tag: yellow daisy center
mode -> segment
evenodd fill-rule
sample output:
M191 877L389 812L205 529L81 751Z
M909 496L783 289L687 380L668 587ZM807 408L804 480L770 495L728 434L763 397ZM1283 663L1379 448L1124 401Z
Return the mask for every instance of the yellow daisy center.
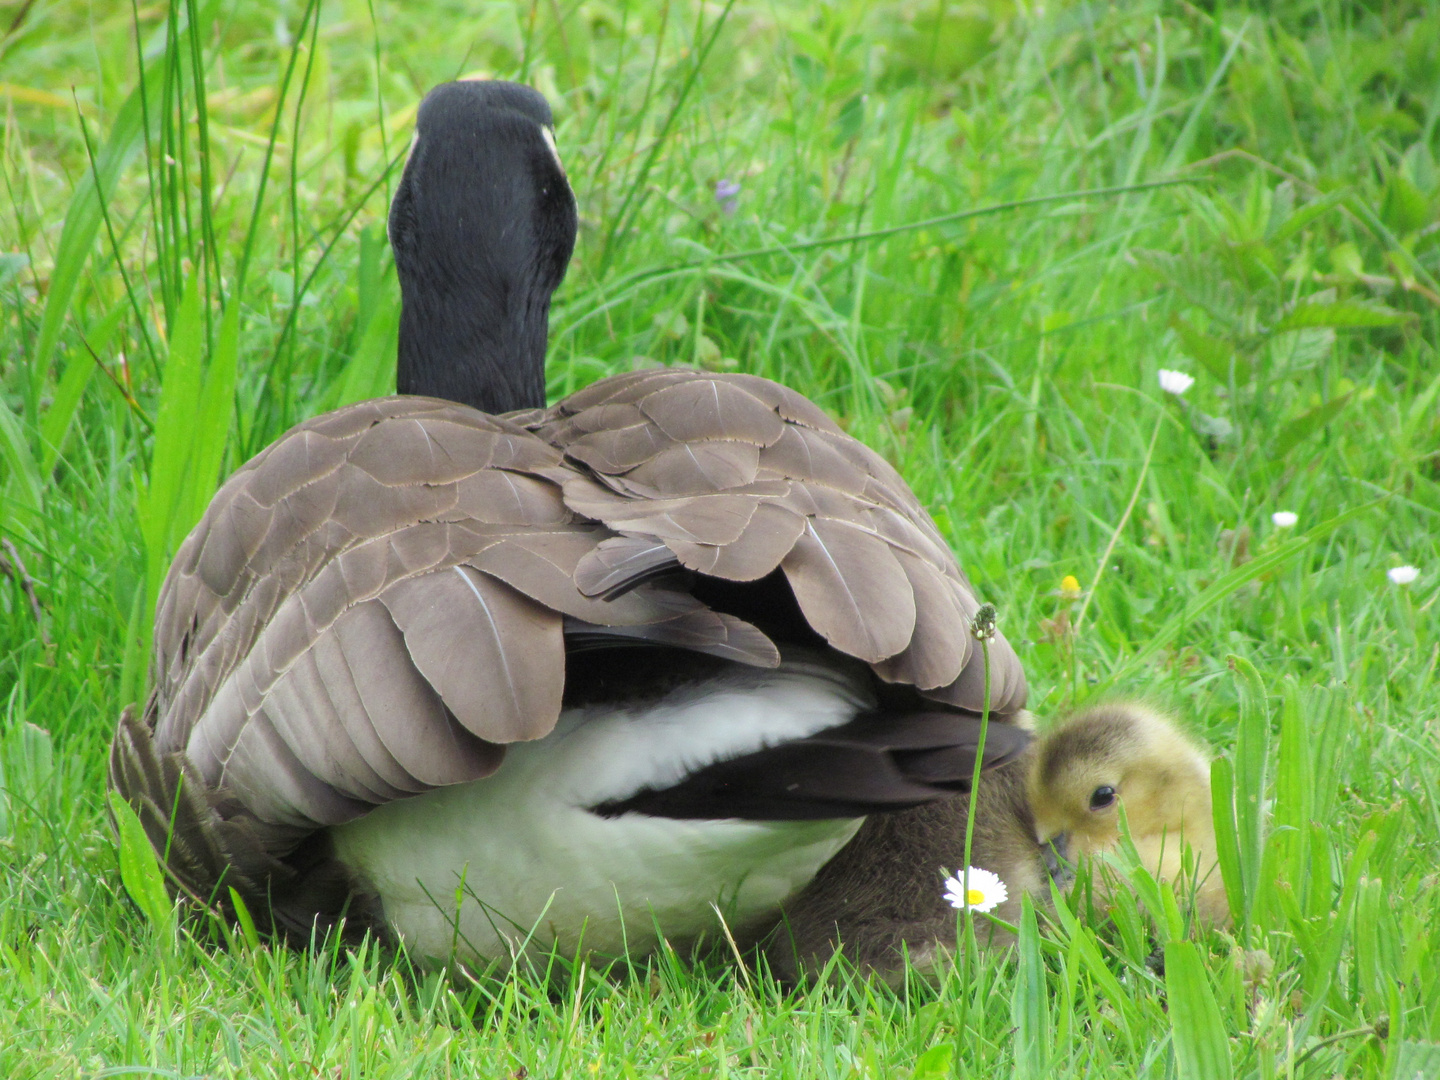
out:
M968 905L977 905L981 903L985 900L985 896L984 892L978 889L971 888L966 891L966 901Z

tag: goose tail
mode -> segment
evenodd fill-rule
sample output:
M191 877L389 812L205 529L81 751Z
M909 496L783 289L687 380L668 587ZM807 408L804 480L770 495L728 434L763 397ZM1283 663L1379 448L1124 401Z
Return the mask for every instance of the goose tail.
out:
M268 852L262 824L224 816L225 800L209 790L183 752L161 752L156 746L153 729L131 706L123 711L111 746L107 783L135 812L161 863L171 895L183 901L192 915L207 912L235 922L237 896L260 931L303 944L333 928L348 941L384 927L376 901L356 891L349 872L332 858L325 837L302 840L283 860Z

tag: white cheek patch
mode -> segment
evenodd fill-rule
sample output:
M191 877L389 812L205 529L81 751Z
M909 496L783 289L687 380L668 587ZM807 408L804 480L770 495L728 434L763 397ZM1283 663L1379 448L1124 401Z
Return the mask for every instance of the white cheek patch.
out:
M565 169L559 154L552 127L546 125L541 126L542 137L547 147L550 151L557 165L564 175Z

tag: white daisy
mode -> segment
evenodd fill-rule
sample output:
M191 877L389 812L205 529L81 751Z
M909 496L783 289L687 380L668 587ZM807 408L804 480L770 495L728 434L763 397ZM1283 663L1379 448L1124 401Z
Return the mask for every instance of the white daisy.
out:
M1294 527L1298 522L1298 515L1290 511L1277 511L1271 515L1273 524L1278 528L1285 529Z
M1159 384L1163 391L1178 396L1183 395L1193 384L1195 380L1192 376L1183 372L1166 369L1160 369L1158 373Z
M981 913L990 911L1008 898L1008 889L999 876L985 869L970 867L966 873L947 877L944 882L946 901L958 909L968 909Z
M1420 571L1416 567L1409 565L1394 567L1387 571L1387 577L1392 583L1403 586L1411 584L1418 578Z

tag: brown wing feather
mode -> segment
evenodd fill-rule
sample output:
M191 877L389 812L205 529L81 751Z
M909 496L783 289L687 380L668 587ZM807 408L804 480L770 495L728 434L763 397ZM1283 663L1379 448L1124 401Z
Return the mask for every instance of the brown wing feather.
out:
M875 669L886 681L908 683L926 691L948 686L958 678L970 656L974 642L969 630L971 620L979 605L961 585L932 564L897 546L890 549L907 577L914 595L925 600L916 604L916 622L914 634L904 650L877 664Z
M279 933L300 945L311 939L317 911L345 916L341 936L356 942L366 931L385 935L385 925L377 901L318 845L305 854L302 870L275 857L266 849L286 846L277 830L259 827L253 822L221 816L222 802L214 797L183 752L158 752L150 726L127 708L121 716L111 750L108 778L111 788L123 794L137 813L152 845L166 856L165 867L173 888L193 905L233 915L232 888L261 929Z
M845 434L812 403L784 387L752 375L713 374L676 369L637 372L607 379L556 404L546 414L526 418L528 427L563 453L577 474L563 481L564 502L574 512L625 534L628 553L643 552L636 577L664 562L655 547L663 544L685 568L724 581L755 582L781 567L810 626L839 651L869 662L883 680L914 685L926 696L973 711L983 708L984 658L970 634L969 622L980 603L933 522L905 483L884 459ZM1002 636L989 647L992 710L1002 718L1024 707L1026 689L1018 658ZM625 567L598 553L585 565L584 588L596 595L625 587Z
M682 495L695 495L742 486L757 479L760 449L756 444L715 440L709 442L683 443L660 452L628 472L624 479L632 489L646 492L647 497L659 497L660 492Z
M671 540L670 547L677 559L688 569L730 581L747 582L762 579L779 567L806 529L808 518L776 502L761 502L756 506L754 514L742 535L734 542L727 544L705 544Z
M679 565L676 556L664 543L649 537L618 536L602 542L584 556L575 567L574 581L586 596L598 596L611 599L649 578L672 571Z
M779 666L782 658L773 641L756 627L734 616L698 607L668 620L633 626L605 626L572 619L566 619L565 634L570 648L614 647L618 643L676 648L759 667L773 668Z
M664 621L702 606L688 594L662 588L631 589L605 599L590 596L579 583L579 569L584 560L600 548L611 534L588 525L563 531L535 531L507 536L466 563L501 580L554 611L596 624L638 626L646 623Z
M723 380L699 377L673 382L647 395L638 402L640 411L671 439L688 444L719 440L748 442L758 446L768 446L780 439L785 424L773 409L741 387Z
M402 580L381 592L379 599L403 633L405 646L418 671L465 728L488 741L504 743L533 739L548 733L559 714L563 688L563 648L560 615L484 574L461 564Z
M575 476L557 450L516 424L449 403L418 397L365 402L300 425L232 476L182 547L161 592L155 628L155 687L146 719L117 733L114 785L134 803L160 805L182 785L176 763L213 805L190 823L234 834L263 853L291 858L313 829L353 818L380 803L486 775L499 765L505 743L548 733L560 710L564 665L563 616L762 664L775 663L774 644L743 621L710 613L692 596L639 582L609 601L585 594L575 583L576 564L616 534L579 517L564 504L560 483ZM212 835L209 855L190 858L186 878L212 883L229 858Z
M821 517L810 517L805 530L781 565L807 620L835 649L873 664L895 655L908 647L916 624L916 600L905 573L888 544L846 521Z
M676 442L641 416L638 422L626 427L602 429L583 435L570 445L572 457L605 473L621 472L647 461L666 450L676 446Z

